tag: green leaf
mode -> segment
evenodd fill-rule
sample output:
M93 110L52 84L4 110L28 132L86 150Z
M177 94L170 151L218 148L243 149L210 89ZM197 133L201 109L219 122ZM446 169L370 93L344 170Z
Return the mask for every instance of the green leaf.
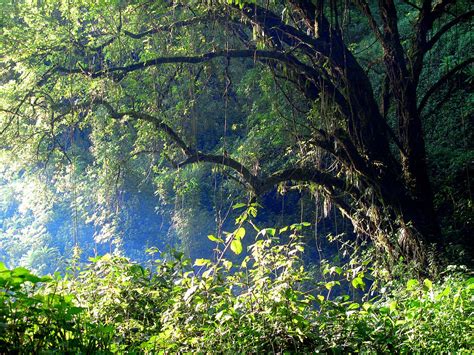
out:
M362 290L364 290L365 286L365 283L361 277L356 277L358 278L353 279L351 283L352 283L352 285L355 289L360 288Z
M438 301L442 299L442 298L447 296L451 293L451 289L448 285L443 291L436 296L436 300Z
M72 306L74 307L69 308L67 312L70 315L76 315L82 313L84 309L80 307L76 307Z
M331 282L327 282L325 285L325 287L329 290L336 285L340 285L339 281L329 281Z
M23 267L18 267L12 270L12 275L15 276L20 277L24 276L31 275L30 271L27 269Z
M422 287L426 290L432 290L433 286L432 282L428 279L425 279L423 282L424 287Z
M248 210L249 214L253 217L255 218L257 215L257 209L254 207L250 207Z
M239 240L243 238L245 236L246 232L246 230L242 227L238 228L234 233L234 239L239 239Z
M330 274L336 273L340 276L343 271L342 268L338 266L334 266L330 268L329 271Z
M28 281L34 284L35 284L42 281L42 279L35 275L29 274L24 276L25 281Z
M261 229L260 235L261 233L264 237L267 234L272 235L270 236L274 237L276 233L276 229L274 228L266 228L262 230Z
M419 285L419 281L415 279L410 279L407 283L406 290L408 290L408 291L412 290L418 286Z
M190 300L191 296L195 293L198 288L198 285L193 285L195 286L190 287L186 292L183 297L184 301L187 302Z
M224 241L220 238L216 237L213 235L208 235L207 238L211 241L218 243L223 243Z
M196 259L194 265L197 266L203 266L207 265L211 263L212 262L208 259L198 258L200 259Z
M247 204L245 203L238 203L232 206L234 207L231 207L235 210L236 209L242 208L247 206Z
M214 272L214 268L211 268L207 269L204 273L203 271L202 276L205 280L205 278L209 278L212 274Z
M242 251L243 250L241 241L238 238L234 238L231 243L230 247L233 252L237 255L239 255Z
M223 262L223 266L227 269L225 270L230 270L232 267L233 263L231 261L225 260Z
M360 305L357 303L352 303L346 308L349 310L355 310L360 308Z

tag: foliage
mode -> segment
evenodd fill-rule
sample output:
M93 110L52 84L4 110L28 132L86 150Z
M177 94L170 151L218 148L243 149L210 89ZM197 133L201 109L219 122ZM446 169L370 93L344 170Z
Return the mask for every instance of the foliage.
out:
M353 267L323 265L324 281L315 282L312 274L305 270L301 257L304 248L298 235L305 225L295 225L278 230L271 228L261 230L254 244L249 247L249 254L241 261L197 259L193 264L181 252L171 251L155 258L156 250L150 250L151 258L146 268L118 255L107 255L93 259L82 269L75 263L65 278L39 278L22 268L9 270L0 264L0 351L40 352L44 351L83 352L97 351L112 352L250 352L279 353L283 351L302 352L439 352L467 350L473 345L470 331L472 327L474 281L461 269L447 271L442 281L434 283L427 279L385 283L383 287L367 289L367 284L374 278ZM343 293L348 290L352 297ZM212 236L219 243L223 242Z
M2 193L18 180L40 180L47 187L40 197L54 205L38 204L35 213L7 213L22 195L0 200L2 260L48 272L40 256L26 250L25 236L36 238L34 244L53 255L66 255L77 242L87 255L117 248L139 258L144 244L155 245L164 240L183 244L189 255L203 257L210 248L204 235L217 220L216 235L223 227L227 209L244 194L239 183L249 184L241 174L242 169L222 164L217 167L185 165L176 170L175 165L189 157L166 132L173 131L187 146L205 155L230 157L247 169L259 182L286 169L309 174L284 174L278 181L282 193L309 186L310 192L288 204L283 199L270 199L269 205L285 205L289 209L267 214L271 224L281 216L290 220L311 195L319 205L345 207L353 223L377 240L383 238L399 249L411 243L397 245L398 236L428 213L426 208L411 207L424 198L430 200L431 192L412 191L398 205L408 209L397 217L398 206L389 213L385 196L376 209L377 192L403 189L372 186L373 176L394 162L402 164L409 150L398 147L407 139L397 97L420 99L454 67L469 60L469 49L472 39L468 21L455 22L421 58L422 67L415 95L385 92L387 62L380 37L370 27L370 16L354 2L325 2L323 9L327 29L310 24L312 15L305 19L305 5L316 2L204 1L53 1L2 3L2 29L0 98L1 163L9 169L1 170ZM472 171L472 119L472 66L467 65L430 96L418 114L407 122L421 121L424 130L407 136L424 138L426 153L437 215L442 223L443 240L451 255L464 255L459 261L468 262L472 259L463 247L472 231L472 198L468 182ZM425 36L427 41L458 16L469 18L470 2L458 0L434 16L434 25L414 36L418 21L425 17L417 4L395 2L401 43L408 71L419 51L411 40ZM387 100L389 105L380 112L382 121L371 133L353 132L327 87L317 88L321 78L329 79L354 108L361 98L353 99L349 96L369 94L373 86L373 104ZM346 67L331 67L349 54L365 74L344 89ZM389 149L381 156L358 145L359 136L367 136L362 142L386 136ZM331 175L338 189L312 182L315 170ZM260 23L249 12L253 5L268 14L278 25ZM329 53L312 53L313 44L298 45L309 40L327 40ZM259 57L256 48L294 58L290 62ZM297 42L273 33L288 25L300 36ZM368 105L363 104L358 114L370 122L380 115L378 107L367 113ZM349 149L340 131L347 131L357 150L344 159L342 152ZM386 172L390 184L406 177L397 169ZM375 3L369 5L377 25L384 22ZM130 115L134 111L154 116L161 124ZM302 220L317 220L312 211L301 207ZM114 111L130 114L115 115L98 102L106 100ZM220 55L209 60L193 61L204 53ZM357 160L370 169L360 174L362 166L351 166ZM328 33L343 34L340 44L336 36L322 38ZM371 230L367 219L380 219ZM412 210L422 211L417 217L408 216ZM340 46L348 48L344 55L338 55ZM251 55L233 57L241 50ZM412 166L425 165L423 158ZM393 151L393 159L382 161ZM371 82L366 88L357 85ZM45 212L49 222L43 224ZM390 26L379 26L384 32Z
M3 263L0 264L0 352L17 352L36 353L44 349L55 349L59 351L65 351L76 348L78 343L87 348L86 342L92 341L92 338L86 340L81 338L81 331L80 327L85 325L80 323L78 318L82 310L73 303L74 295L62 296L56 293L53 288L48 290L39 283L49 283L53 280L48 277L38 277L32 274L26 269L21 267L11 270L6 269ZM99 348L98 343L92 346Z
M0 57L0 259L0 321L0 353L246 352L253 353L313 352L424 353L472 350L473 279L466 269L452 268L430 280L419 274L442 270L437 251L460 263L473 262L467 245L474 226L470 178L473 170L472 87L471 28L472 6L467 0L411 1L246 1L51 0L2 3ZM337 243L337 257L323 260L320 235L329 228ZM358 234L353 244L339 238L348 231L345 220L338 230L339 215L334 213L334 223L328 222L332 206L337 206ZM180 249L161 253L153 246L145 263L143 249L166 242L178 244ZM257 201L269 208L257 219ZM233 232L225 232L242 207ZM233 204L249 191L249 203ZM63 276L36 277L60 269ZM314 227L315 244L305 228ZM109 254L84 260L110 249ZM315 222L290 225L294 220ZM323 251L334 256L334 246ZM260 224L276 228L258 229Z

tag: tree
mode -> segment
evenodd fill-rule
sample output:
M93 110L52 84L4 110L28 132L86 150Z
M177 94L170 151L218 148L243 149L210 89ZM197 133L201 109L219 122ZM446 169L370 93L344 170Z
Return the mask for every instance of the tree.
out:
M136 122L159 134L164 143L158 148L175 169L204 162L223 166L235 172L240 180L258 197L286 181L311 183L352 222L357 232L367 235L394 261L402 257L417 264L422 271L429 263L427 255L430 248L441 251L443 242L433 202L433 194L427 167L423 123L423 110L433 95L446 83L472 64L472 58L468 58L452 68L429 88L425 86L426 57L446 34L470 19L473 13L465 2L453 0L394 1L390 0L315 1L289 0L282 2L262 2L232 1L210 5L198 2L135 1L101 2L95 5L84 1L73 4L63 2L29 5L26 11L11 5L10 12L16 16L4 19L6 26L4 57L8 58L4 65L15 83L21 82L21 88L9 88L9 100L17 102L3 119L2 133L13 129L15 119L28 124L28 115L36 123L51 125L54 147L59 146L55 125L78 125L85 121L92 125L94 117L105 115L125 124ZM305 146L305 153L280 170L267 172L247 166L227 152L206 152L192 141L174 117L165 115L176 102L169 93L183 66L198 66L194 81L216 61L225 67L225 81L231 82L229 71L236 62L245 68L253 65L264 68L273 74L283 93L290 87L293 92L287 96L289 105L302 113L304 129L298 131L298 138ZM376 57L366 64L365 58L349 47L364 30L369 30ZM401 36L400 30L400 17L411 18L413 33ZM157 85L156 78L165 78L166 85ZM306 104L299 108L293 99L298 98ZM311 156L315 151L323 153L324 159ZM310 119L311 114L320 118L316 123ZM368 74L376 66L378 74ZM353 15L361 29L356 30Z

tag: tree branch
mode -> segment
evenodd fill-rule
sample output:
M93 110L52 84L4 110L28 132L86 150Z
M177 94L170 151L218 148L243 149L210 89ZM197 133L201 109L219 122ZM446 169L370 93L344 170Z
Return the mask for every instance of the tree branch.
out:
M356 4L367 18L369 23L369 25L378 41L380 42L383 47L385 47L383 36L375 20L368 4L365 0L356 0L355 2Z
M200 162L206 162L225 166L230 168L239 173L251 188L255 191L257 195L261 193L261 188L262 183L258 177L253 174L243 165L234 159L226 155L220 155L208 154L200 152L195 152L194 154L190 155L183 161L174 165L177 168L181 168L188 165Z
M149 114L143 112L131 111L119 112L114 109L110 103L104 100L100 99L96 99L91 104L98 105L102 105L108 112L111 117L116 119L120 119L127 116L146 121L154 124L157 129L165 133L182 151L186 155L191 155L196 154L196 150L188 146L180 136L168 125L158 118Z
M438 80L426 93L420 102L418 109L418 113L422 114L421 113L426 105L430 97L445 84L452 78L454 77L456 73L465 68L474 62L474 58L471 58L459 64L449 71Z
M410 1L406 0L402 0L402 2L420 11L421 11L421 8L417 5Z
M447 11L448 7L455 3L456 3L457 0L443 0L439 2L435 5L435 6L431 12L432 22L433 22L440 17Z
M115 72L119 72L123 75L127 73L153 66L164 64L182 63L195 64L207 62L217 58L257 58L278 60L289 64L299 62L294 56L282 52L276 51L245 49L232 49L228 50L223 50L205 53L200 55L190 56L180 56L160 57L124 66L112 67L104 70L92 71L88 71L82 68L73 68L57 67L56 71L67 74L83 74L93 78L103 77Z
M431 31L436 20L443 16L448 10L448 8L456 2L456 0L444 0L438 1L436 5L432 8L432 0L424 0L421 5L419 18L418 19L415 32L415 38L412 45L412 54L410 59L411 65L411 73L414 85L417 87L423 67L424 55L434 46L444 33L457 24L467 20L472 17L472 11L459 16L446 24L428 41L427 38L429 32Z
M249 20L260 27L274 42L277 47L281 47L281 42L292 48L299 48L305 53L313 56L320 54L329 59L335 59L335 53L330 43L325 38L321 37L316 38L307 34L302 31L283 22L281 17L269 10L254 4L245 4L240 12ZM341 66L342 55L336 60Z
M407 68L404 49L401 43L398 25L398 16L396 7L393 0L379 0L379 9L383 25L383 39L384 57L388 73L394 73L390 75L390 79L393 83L394 78L394 74L402 78L406 78Z
M176 28L179 28L200 23L207 19L211 17L210 15L205 15L203 16L198 16L188 19L168 24L157 26L151 29L142 32L136 33L127 30L123 30L122 33L127 36L134 39L140 39L147 36L162 32L169 32ZM117 30L117 34L115 34L104 42L93 47L90 47L89 50L97 52L103 49L109 45L116 41L120 34L121 30L121 25Z
M319 13L317 7L311 1L299 0L289 0L293 7L296 12L300 15L304 22L308 31L318 34L317 29L316 19ZM321 2L319 0L318 7Z
M305 88L304 92L308 95L313 95L312 99L316 99L320 91L324 91L328 95L334 98L335 102L339 105L341 112L347 116L350 110L348 103L342 94L329 80L325 80L317 69L302 62L292 55L282 51L275 51L248 49L233 49L229 50L223 50L205 53L200 55L192 56L182 56L160 57L126 66L114 67L105 70L91 71L89 72L81 68L76 68L70 69L62 67L57 67L56 70L61 73L73 74L77 73L86 75L92 78L96 78L109 75L118 71L119 75L116 79L120 79L128 73L149 67L164 64L182 63L195 64L204 63L217 58L251 58L262 62L269 61L276 61L283 62L295 68L298 80L305 80L301 87Z
M270 175L267 179L263 181L261 187L260 186L261 193L267 191L271 188L279 183L287 181L299 181L312 182L316 184L329 187L333 189L335 188L341 190L345 190L345 185L344 181L337 178L327 173L326 173L312 169L304 168L291 168L289 169L283 170Z
M430 50L437 43L441 37L453 27L456 25L469 20L474 16L474 11L470 11L460 15L449 22L442 27L441 28L427 43L426 46L426 51Z
M158 118L149 114L143 112L131 111L118 112L108 101L101 99L96 99L89 103L82 103L79 107L88 107L91 105L99 105L104 107L112 118L116 119L120 119L127 116L153 123L158 130L164 132L182 151L186 158L183 162L172 164L176 168L180 168L190 164L201 162L206 162L229 167L241 175L243 179L252 189L256 195L260 195L266 192L278 183L291 180L296 181L306 181L329 187L333 189L336 188L342 190L345 186L343 181L329 174L310 169L298 168L289 169L274 173L265 179L260 178L250 172L250 170L240 163L226 154L222 155L208 154L199 151L187 145L181 137L168 125Z

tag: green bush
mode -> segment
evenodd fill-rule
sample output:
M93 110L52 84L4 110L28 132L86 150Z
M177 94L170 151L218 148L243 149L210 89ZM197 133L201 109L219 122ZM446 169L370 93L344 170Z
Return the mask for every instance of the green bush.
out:
M248 248L249 254L243 258L224 259L223 255L216 261L199 259L193 264L179 252L172 251L152 260L146 268L118 255L107 255L92 260L81 270L75 268L64 278L36 277L24 268L9 270L0 264L0 352L36 353L46 351L86 353L95 352L123 353L128 352L154 353L159 352L249 352L253 353L302 352L378 352L429 353L472 350L472 327L474 279L459 270L451 270L438 282L412 280L387 283L382 288L366 290L372 276L360 268L324 265L321 273L325 280L316 282L314 276L305 269L301 257L304 247L298 235L305 225L294 225L281 230L265 229L259 232L255 243ZM225 249L238 239L232 250L240 252L239 241L245 234L240 228L225 241L210 237Z
M0 262L0 352L11 353L21 352L26 353L36 353L45 349L54 349L58 351L65 351L70 349L85 350L87 341L81 338L81 332L78 327L82 325L80 315L83 310L74 303L72 295L62 296L55 292L54 286L46 288L45 284L52 283L52 279L48 277L41 278L31 274L27 269L21 267L11 270L6 269L4 264Z

